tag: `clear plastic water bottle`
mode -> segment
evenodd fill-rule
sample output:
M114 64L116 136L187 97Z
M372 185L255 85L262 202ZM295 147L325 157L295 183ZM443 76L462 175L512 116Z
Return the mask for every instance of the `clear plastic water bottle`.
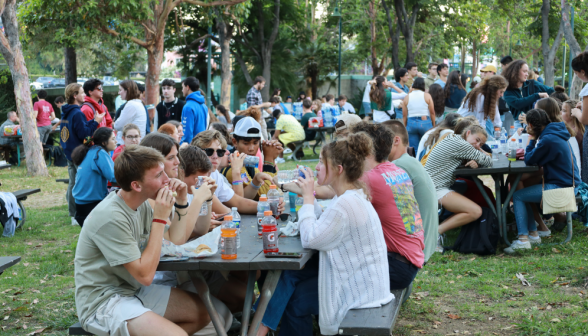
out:
M503 128L503 132L501 133L500 140L500 148L499 152L502 153L508 153L507 150L507 140L506 133Z
M261 224L262 228L263 247L264 253L273 252L279 252L278 242L277 223L275 219L272 215L272 211L265 211L263 220Z
M279 193L275 185L270 185L270 190L269 190L267 195L270 208L274 217L277 218L279 217L279 213L278 209L279 203L279 197L280 199Z
M512 137L515 132L515 128L513 124L512 126L511 124L508 136L511 137Z
M337 124L336 123L338 120L341 113L340 112L340 107L337 105L336 105L332 107L331 108L333 120L333 124Z
M259 199L259 201L257 207L257 221L258 235L261 236L262 234L262 229L261 224L264 217L264 213L265 211L269 211L271 210L265 194L263 194Z
M333 127L333 117L330 109L326 109L323 112L324 127Z
M517 143L516 139L513 137L511 137L509 142L508 145L508 151L509 155L508 157L509 161L516 161L516 157Z
M236 240L237 244L237 248L240 248L240 226L241 218L239 213L238 212L238 208L236 207L232 207L232 210L231 215L233 219L233 222L237 231L237 236Z
M208 206L206 202L204 202L200 210L199 216L204 216L208 215ZM198 182L196 186L196 190L197 189L204 183L203 178L203 176L199 176L198 178Z
M524 138L520 137L518 139L518 149L524 149L523 144L523 139Z
M489 145L492 151L492 157L494 161L497 161L498 159L499 150L498 147L499 140L493 140L491 141L490 141Z

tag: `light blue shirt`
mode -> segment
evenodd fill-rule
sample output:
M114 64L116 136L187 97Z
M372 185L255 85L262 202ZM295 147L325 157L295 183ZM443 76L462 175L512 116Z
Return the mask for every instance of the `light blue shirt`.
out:
M434 82L434 84L438 84L443 88L445 88L446 84L447 83L443 82L440 78L438 79Z

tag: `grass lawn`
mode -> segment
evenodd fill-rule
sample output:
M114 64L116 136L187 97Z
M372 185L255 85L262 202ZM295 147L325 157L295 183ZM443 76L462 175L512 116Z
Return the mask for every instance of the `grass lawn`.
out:
M415 281L412 296L402 308L393 335L588 335L588 279L588 253L587 230L579 223L575 223L573 241L565 245L548 244L563 241L564 234L556 234L544 244L530 251L511 256L502 254L502 244L498 255L486 257L454 253L434 254L429 262L419 273ZM0 276L0 335L25 335L41 329L43 335L67 335L67 328L77 321L74 298L73 260L80 228L71 226L64 197L66 184L54 182L56 178L67 177L67 168L50 167L50 178L29 178L24 167L0 171L1 191L10 191L26 188L40 187L43 192L30 197L25 203L28 213L28 220L23 230L18 230L14 238L0 238L0 255L18 255L23 260ZM522 273L532 286L522 286L515 273ZM280 165L280 169L292 169L296 163L289 161ZM316 162L300 162L314 168ZM306 159L318 158L307 151ZM457 237L457 231L449 237Z

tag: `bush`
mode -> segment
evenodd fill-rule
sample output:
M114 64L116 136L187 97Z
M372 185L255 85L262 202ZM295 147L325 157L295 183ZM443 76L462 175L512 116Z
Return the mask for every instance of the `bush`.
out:
M0 123L4 122L7 118L7 113L10 111L16 111L16 104L14 92L14 84L12 78L11 72L8 68L0 69Z

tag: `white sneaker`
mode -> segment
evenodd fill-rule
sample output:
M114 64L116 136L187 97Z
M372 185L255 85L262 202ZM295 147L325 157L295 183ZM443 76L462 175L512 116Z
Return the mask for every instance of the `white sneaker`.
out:
M545 231L538 231L538 236L541 237L547 237L551 236L551 231L549 230Z
M287 157L287 160L293 160L293 158L294 160L293 155L291 155Z
M285 154L289 154L293 152L292 151L290 148L286 148L283 153Z
M284 159L279 157L277 159L276 157L275 163L277 164L284 163L287 161Z
M513 241L510 247L504 249L504 252L510 254L514 253L516 249L517 250L526 249L531 249L531 243L528 241L523 242L519 240L514 240L516 241Z
M539 235L538 237L528 236L530 244L540 244L541 242L541 238Z
M71 225L74 226L78 225L79 227L79 223L76 221L75 217L71 217Z
M444 237L443 235L439 235L438 237L437 246L435 251L441 253L445 252L444 251L443 244Z

